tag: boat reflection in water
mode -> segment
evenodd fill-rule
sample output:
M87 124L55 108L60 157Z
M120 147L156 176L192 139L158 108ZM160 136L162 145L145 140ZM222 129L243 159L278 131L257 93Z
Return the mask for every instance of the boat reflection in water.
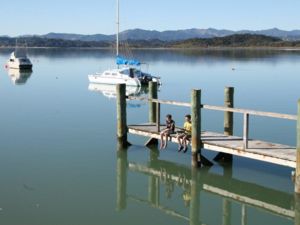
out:
M156 147L149 150L150 158L147 163L139 163L129 160L127 151L118 146L117 153L117 190L116 203L118 211L127 210L127 203L134 204L155 209L166 215L172 217L169 219L177 219L185 224L191 224L195 225L206 224L233 224L233 221L243 225L250 224L261 224L261 218L266 219L272 224L300 224L299 215L299 199L294 194L248 182L233 178L232 174L232 166L228 165L224 167L224 174L219 174L213 173L204 167L199 170L184 166L164 160L159 159L159 152ZM145 178L143 184L136 187L136 175L140 180L143 175ZM146 190L147 196L142 195ZM146 186L144 191L139 190Z
M104 84L100 84L90 83L88 87L88 88L90 91L101 92L105 97L110 98L116 98L116 85ZM137 97L141 96L148 93L148 89L147 87L135 86L126 86L126 96Z
M12 81L15 85L21 85L26 83L29 78L32 74L32 70L23 70L10 68L10 69L7 70L8 74L10 77Z

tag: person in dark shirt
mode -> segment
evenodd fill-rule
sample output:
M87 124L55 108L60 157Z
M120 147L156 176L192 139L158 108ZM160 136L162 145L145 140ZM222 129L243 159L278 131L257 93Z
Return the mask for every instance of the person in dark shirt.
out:
M175 122L172 118L172 115L168 114L166 116L166 127L165 129L161 131L160 135L161 139L160 149L165 149L167 146L168 137L171 136L169 135L175 132ZM165 137L165 141L164 139Z

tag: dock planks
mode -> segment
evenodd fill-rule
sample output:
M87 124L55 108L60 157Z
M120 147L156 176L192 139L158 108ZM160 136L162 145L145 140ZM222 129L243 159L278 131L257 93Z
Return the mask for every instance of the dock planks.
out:
M226 153L234 155L248 158L276 164L293 168L296 168L296 148L291 146L257 140L248 139L248 148L244 150L244 143L242 137L233 136L229 136L219 133L207 131L201 131L201 137L203 144L203 148L207 150ZM128 132L132 134L153 138L160 139L160 137L156 124L150 123L143 124L133 125L128 125ZM177 139L173 136L170 141L177 143ZM160 126L160 131L166 127L164 126Z

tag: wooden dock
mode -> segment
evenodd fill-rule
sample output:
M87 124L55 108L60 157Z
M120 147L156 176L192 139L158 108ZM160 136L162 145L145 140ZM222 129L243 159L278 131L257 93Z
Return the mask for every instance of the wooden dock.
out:
M295 147L288 146L280 144L271 143L262 141L249 139L248 142L248 148L244 150L244 142L242 137L224 135L224 134L206 131L201 131L201 139L203 144L203 148L207 150L215 151L258 160L276 164L291 167L296 169L296 151ZM148 124L132 125L128 125L128 132L132 134L156 139L160 139L160 135L157 129L156 124L146 123ZM178 143L174 134L170 139L171 142ZM164 129L165 127L161 125L160 130Z
M160 110L161 104L173 105L190 108L192 123L192 133L190 142L192 159L191 162L192 167L200 167L206 159L201 153L201 148L219 153L213 160L217 161L221 160L232 161L232 156L234 155L293 168L295 168L295 192L300 194L300 99L298 102L298 115L293 115L236 108L234 106L234 90L231 86L225 88L224 106L215 106L201 103L201 90L192 90L190 103L158 99L157 90L157 84L150 82L149 87L149 98L142 98L126 97L126 84L121 84L117 85L117 135L120 145L124 147L128 146L127 135L128 133L142 136L150 138L147 143L156 143L160 136L160 131L165 127L161 125L161 119ZM289 146L277 143L272 143L249 138L249 120L250 116L255 116L268 117L295 121L297 136L297 147ZM149 122L140 124L127 125L127 117L126 100L137 100L149 102ZM201 117L202 110L207 110L220 111L224 112L224 133L218 133L211 131L204 131L201 129L203 121ZM234 113L238 113L243 114L243 134L241 138L233 134L233 119ZM177 142L176 136L172 136L171 142Z

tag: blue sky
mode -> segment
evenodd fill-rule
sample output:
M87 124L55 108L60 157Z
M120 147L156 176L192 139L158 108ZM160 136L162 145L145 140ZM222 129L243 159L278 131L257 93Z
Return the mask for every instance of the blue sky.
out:
M256 30L276 27L284 30L300 29L300 0L221 0L128 0L120 0L120 8L121 30L136 28L155 30L169 30L193 28L207 28L211 27L221 29L229 29L233 30L248 29ZM116 0L53 0L49 1L37 0L17 0L13 1L1 1L0 26L0 35L8 35L13 36L27 34L44 34L50 32L93 34L97 33L112 34L115 32L115 22Z

